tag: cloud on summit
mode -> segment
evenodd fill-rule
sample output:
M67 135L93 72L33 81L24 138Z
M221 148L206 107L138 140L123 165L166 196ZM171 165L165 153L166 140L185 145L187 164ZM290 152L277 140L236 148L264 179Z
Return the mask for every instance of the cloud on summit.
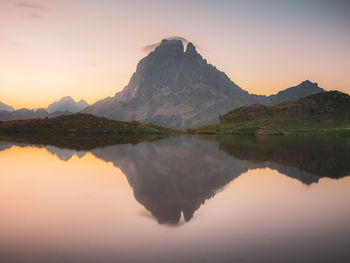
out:
M161 42L158 42L156 43L144 46L141 48L142 52L143 52L147 54L152 51L158 46L159 46ZM181 40L183 43L185 47L189 42L186 38L179 36L171 36L163 39L170 40Z

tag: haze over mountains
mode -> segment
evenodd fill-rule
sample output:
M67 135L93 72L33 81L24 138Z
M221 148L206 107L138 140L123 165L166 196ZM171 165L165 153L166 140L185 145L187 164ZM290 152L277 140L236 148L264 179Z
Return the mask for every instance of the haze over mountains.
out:
M14 108L8 105L1 102L0 103L0 111L4 111L2 110L7 111L14 111Z
M63 112L66 111L73 113L77 113L90 105L85 101L82 98L79 102L75 102L70 96L67 96L62 98L58 101L56 101L49 105L46 110L49 112L47 113L51 113L59 111Z
M127 86L113 97L109 97L99 101L83 110L83 112L118 120L130 121L135 120L149 122L167 127L181 129L216 123L220 115L241 106L257 103L268 105L294 100L324 91L315 83L308 81L303 82L297 86L285 90L271 96L262 96L250 94L231 81L226 74L207 62L197 51L192 43L188 43L185 50L182 40L163 40L157 48L138 63L136 71L132 76Z
M58 101L56 101L49 105L46 109L42 108L32 110L23 108L15 111L13 107L7 105L0 102L0 121L3 121L19 119L44 118L49 117L49 118L63 115L67 115L80 112L80 111L88 106L87 102L83 100L78 101L80 102L75 102L71 97L67 96L68 97L64 97Z

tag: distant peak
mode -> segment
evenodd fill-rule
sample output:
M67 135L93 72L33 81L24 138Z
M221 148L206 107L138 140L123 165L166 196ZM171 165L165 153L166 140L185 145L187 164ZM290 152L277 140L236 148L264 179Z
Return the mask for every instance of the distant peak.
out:
M74 100L69 96L64 96L66 97L62 97L60 101L69 101Z
M62 97L59 101L56 101L52 103L47 107L47 111L50 113L56 112L57 111L64 112L66 111L74 113L81 111L83 109L88 106L88 103L82 99L78 102L76 102L73 98L69 96L64 96L66 97Z
M302 82L297 86L302 86L306 85L311 86L309 85L318 86L318 83L314 83L309 80L306 80Z

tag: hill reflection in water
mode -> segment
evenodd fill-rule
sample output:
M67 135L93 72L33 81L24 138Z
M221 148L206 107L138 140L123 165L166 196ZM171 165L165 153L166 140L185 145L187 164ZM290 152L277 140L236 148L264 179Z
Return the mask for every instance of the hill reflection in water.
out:
M111 163L125 174L134 194L136 200L146 208L160 224L179 225L182 214L186 222L192 219L196 210L226 185L250 169L267 168L274 169L287 176L298 180L307 185L318 182L320 177L328 177L339 178L350 174L350 165L348 161L350 156L350 141L346 138L340 138L284 137L273 136L253 137L236 136L213 137L200 137L181 136L134 144L120 144L89 150L92 154L98 158ZM47 151L65 161L76 155L81 159L87 152L80 149L90 149L89 145L77 148L65 149L54 146L46 146ZM1 142L0 150L9 148L13 145L25 146L25 143L15 143Z

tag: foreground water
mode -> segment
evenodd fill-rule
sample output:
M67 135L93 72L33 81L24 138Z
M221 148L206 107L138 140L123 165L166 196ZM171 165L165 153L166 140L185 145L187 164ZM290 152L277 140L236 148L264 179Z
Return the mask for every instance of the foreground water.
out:
M83 151L55 147L5 142L0 142L0 262L148 262L350 262L350 158L350 140L345 138L241 137L198 138L184 136L134 144L123 144Z

